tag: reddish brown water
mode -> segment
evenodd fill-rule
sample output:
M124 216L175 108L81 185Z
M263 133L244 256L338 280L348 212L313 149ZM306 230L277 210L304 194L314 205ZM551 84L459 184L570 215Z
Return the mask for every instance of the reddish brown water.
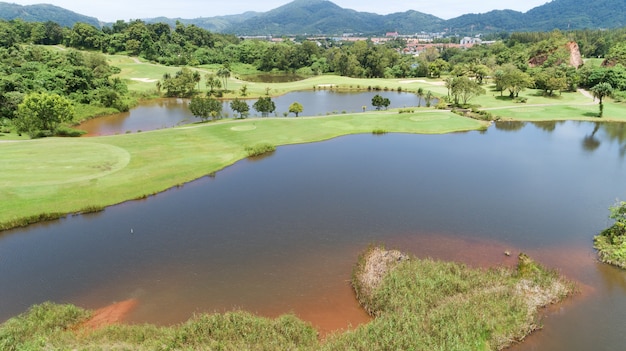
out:
M134 298L138 305L127 315L130 322L170 324L184 321L195 313L242 309L269 316L292 312L319 327L322 333L365 322L369 319L358 307L347 282L359 252L372 243L380 243L422 256L462 261L472 265L513 264L516 252L525 252L581 283L582 292L569 302L545 311L544 328L516 348L523 350L618 350L625 344L626 296L625 272L596 262L591 248L593 235L608 225L608 208L617 198L626 199L625 134L621 125L601 125L568 122L546 127L530 125L520 128L491 128L487 132L429 136L419 135L351 136L315 144L281 147L270 157L254 162L244 161L208 177L142 201L129 202L93 215L80 216L1 233L0 238L0 320L4 320L42 301L71 302L91 309ZM590 135L595 138L594 147L588 148ZM504 256L505 249L511 251L512 257Z

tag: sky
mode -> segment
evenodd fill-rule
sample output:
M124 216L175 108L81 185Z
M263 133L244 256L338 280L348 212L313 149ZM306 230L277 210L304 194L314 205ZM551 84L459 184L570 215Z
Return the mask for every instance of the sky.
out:
M191 18L238 14L249 11L265 12L291 2L291 0L147 0L101 0L97 1L75 0L0 0L6 2L28 5L45 3L54 5L107 22L113 22L119 19L125 20L150 18L162 16L173 18ZM384 14L414 10L447 19L470 13L483 13L497 9L509 9L524 12L551 1L551 0L452 0L385 0L381 1L347 0L331 0L340 7L354 10Z

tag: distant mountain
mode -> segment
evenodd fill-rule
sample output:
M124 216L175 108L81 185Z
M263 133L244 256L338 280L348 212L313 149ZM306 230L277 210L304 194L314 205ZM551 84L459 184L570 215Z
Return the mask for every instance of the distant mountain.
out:
M499 31L550 31L556 29L564 30L573 29L600 29L622 27L626 26L626 0L597 0L591 1L569 0L555 0L534 8L525 13L510 10L500 11L493 11L482 14L468 14L446 21L447 25L454 31L464 32Z
M571 0L552 0L525 13L509 10L496 10L481 14L467 14L448 20L413 10L386 15L363 12L343 8L328 0L296 0L285 5L264 13L248 12L238 15L210 17L203 17L192 19L172 19L164 17L145 19L146 22L164 22L174 26L177 20L186 25L193 24L211 31L244 35L272 35L276 36L305 34L312 35L336 35L346 33L379 34L396 31L406 34L422 32L441 32L446 31L461 35L484 33L498 31L549 31L553 30L613 28L626 26L626 0L595 0L591 1ZM77 22L84 22L100 27L100 23L96 18L84 16L53 5L36 5L24 6L0 2L0 19L10 20L16 18L20 18L26 21L54 21L63 26L72 26Z
M146 19L143 20L148 23L165 23L173 27L174 27L177 21L186 25L195 25L213 32L223 32L228 28L235 26L247 20L260 14L261 13L249 11L238 15L233 15L209 17L202 17L191 19L173 18L161 17Z
M57 6L46 4L30 5L24 6L12 3L0 2L0 19L8 20L19 19L28 22L41 22L52 21L57 23L62 26L71 27L77 22L87 23L99 28L101 24L97 18L85 16Z
M436 28L443 20L434 16L413 11L409 11L385 16L381 15L342 8L328 0L297 0L249 19L239 24L226 28L224 32L242 35L282 35L305 34L313 35L320 34L365 33L378 33L399 30L413 32L420 28Z

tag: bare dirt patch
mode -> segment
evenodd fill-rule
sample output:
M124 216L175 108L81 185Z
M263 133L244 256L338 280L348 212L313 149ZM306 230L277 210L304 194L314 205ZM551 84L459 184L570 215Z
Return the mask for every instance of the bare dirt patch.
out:
M95 311L93 315L88 321L83 324L83 327L93 330L108 326L109 325L118 323L123 321L130 311L131 311L138 305L138 300L134 299L130 299L121 301L99 309Z

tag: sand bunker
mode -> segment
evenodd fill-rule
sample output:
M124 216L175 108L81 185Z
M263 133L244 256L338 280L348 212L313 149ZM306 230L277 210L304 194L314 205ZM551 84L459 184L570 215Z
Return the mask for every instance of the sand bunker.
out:
M131 80L136 81L137 81L145 83L153 83L158 81L158 79L142 78L131 78Z
M236 126L231 128L231 130L236 131L246 131L255 130L256 128L256 126L254 125L246 125L242 126Z

